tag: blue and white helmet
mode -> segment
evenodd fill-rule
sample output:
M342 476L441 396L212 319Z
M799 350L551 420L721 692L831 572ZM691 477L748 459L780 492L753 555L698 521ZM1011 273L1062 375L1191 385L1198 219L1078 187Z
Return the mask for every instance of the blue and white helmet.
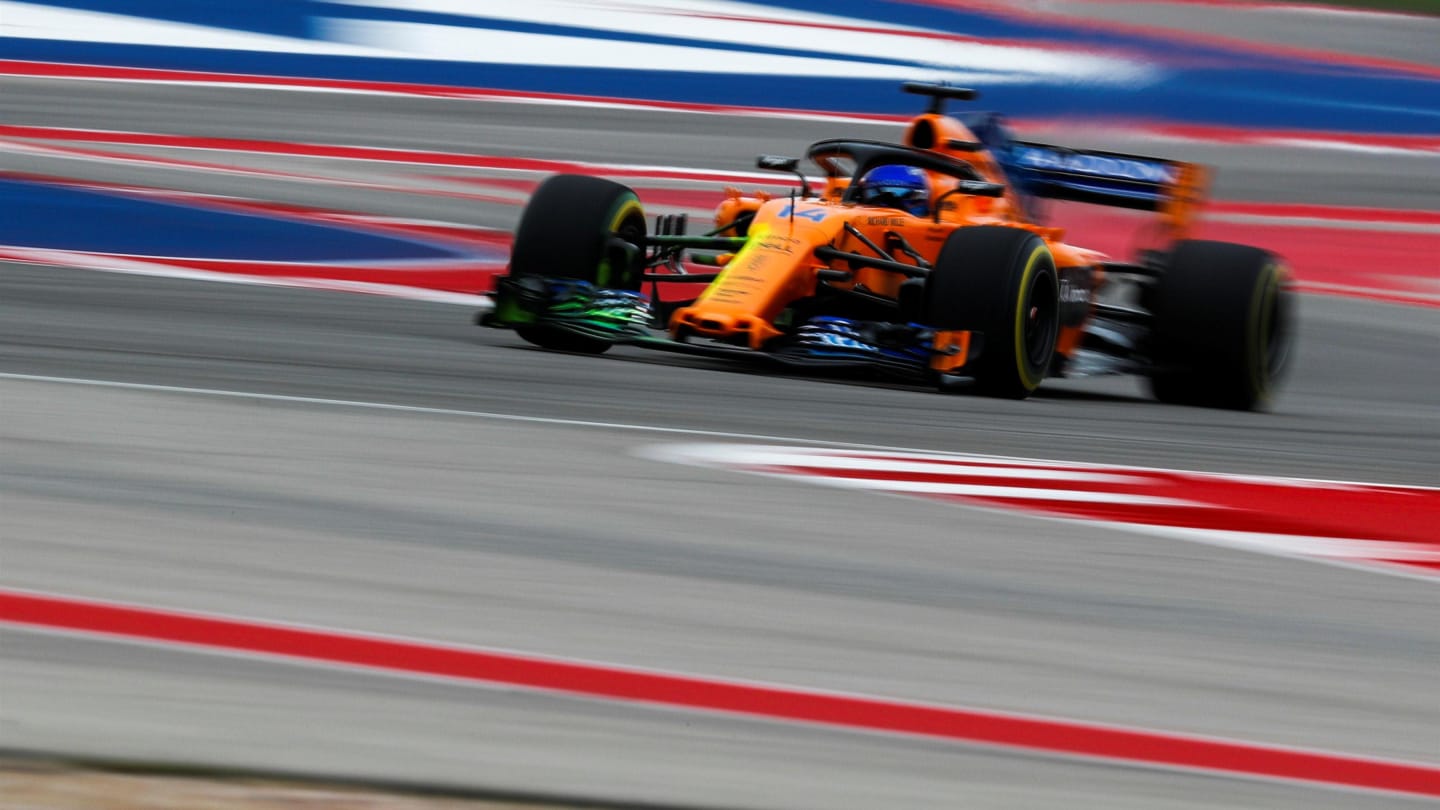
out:
M926 173L917 167L897 164L886 164L871 169L859 180L856 200L862 204L900 209L917 216L924 216L928 213L930 185Z

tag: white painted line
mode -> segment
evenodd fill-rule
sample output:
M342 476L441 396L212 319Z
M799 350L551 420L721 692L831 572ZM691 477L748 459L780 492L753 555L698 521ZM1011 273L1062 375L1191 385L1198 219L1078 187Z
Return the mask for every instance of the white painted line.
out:
M373 402L102 380L0 372L0 380L95 387L112 389L347 408L509 422L684 436L699 436L806 445L818 454L832 448L951 456L943 452L891 446L733 432L533 416ZM1174 536L1207 545L1236 548L1368 573L1379 573L1434 585L1436 578L1397 566L1380 563L1361 564L1345 540L1327 547L1332 556L1299 553L1286 543L1254 543L1241 532L1187 530L1110 521L1083 520L997 507L978 502L968 506L1036 519L1151 535ZM716 469L695 456L697 445L655 445L631 450L636 456ZM1035 460L965 454L954 457L1025 463ZM1166 468L1129 467L1125 469L1200 475L1216 475ZM1387 554L1399 554L1406 549L1389 543L1369 547ZM879 494L913 498L920 494L877 489ZM1314 480L1311 482L1373 487L1363 482ZM1407 486L1412 489L1440 490L1440 488ZM1410 549L1409 554L1425 553L1420 549Z
M803 475L759 469L737 468L738 471L749 472L807 483L818 483L837 488L908 494L943 495L996 499L1006 499L1045 502L1099 503L1144 506L1178 506L1204 508L1208 504L1159 496L1140 495L1122 492L1102 492L1083 490L1062 490L961 484L938 482L893 480L881 478L839 478L822 475Z
M826 441L821 440L732 432L534 416L363 401L296 396L218 389L212 389L80 378L0 372L0 380L59 384L261 401L278 402L455 417L486 419L508 422L605 429L691 436L700 436L879 450L892 449L882 445Z
M1379 574L1434 585L1438 577L1405 566L1367 559L1359 549L1342 547L1334 538L1322 538L1322 542L1338 544L1329 546L1331 555L1314 554L1298 548L1301 541L1312 539L1263 534L1264 541L1246 532L1206 530L1181 527L1133 524L1116 521L1088 521L1089 525L1098 526L1128 533L1173 538L1205 545L1227 548L1309 562L1370 574ZM1380 547L1375 550L1384 552L1385 559L1421 562L1428 560L1412 546L1407 550ZM1269 542L1282 537L1289 537L1289 541ZM1357 542L1376 543L1382 541L1352 541Z
M1204 219L1208 221L1276 227L1320 228L1334 230L1349 230L1383 232L1434 234L1440 235L1440 223L1431 223L1392 221L1374 219L1366 220L1349 219L1340 217L1300 216L1212 212L1204 214Z
M739 446L731 444L714 443L651 447L643 450L647 457L668 462L704 466L733 466L747 464L811 464L831 459L853 460L863 458L886 459L903 458L917 462L944 463L1002 464L1012 468L1052 468L1056 466L1082 466L1088 469L1112 469L1129 472L1139 468L1131 466L1076 462L1063 462L885 446L826 443L811 447L775 446ZM870 453L850 451L852 447L868 448ZM839 455L839 448L845 448L846 452Z
M1158 525L1147 528L1148 533L1165 534L1182 539L1288 556L1313 555L1348 560L1385 560L1423 562L1440 561L1440 550L1413 543L1342 538L1269 534L1257 532L1227 531Z
M763 453L748 457L742 462L744 466L754 468L774 467L779 468L802 467L828 471L882 471L890 473L910 473L960 478L977 477L1108 483L1149 483L1149 479L1126 475L1046 468L1037 465L1004 467L973 464L951 464L936 462L900 462L883 459L848 456L777 455L770 457ZM777 468L776 473L787 474L787 470Z
M1440 303L1440 293L1432 293L1416 290L1384 289L1379 288L1326 282L1302 281L1298 283L1302 290L1343 294L1353 294L1367 297L1382 295L1393 298L1398 297Z
M460 409L452 409L367 401L309 397L107 380L0 372L0 380L7 380L254 400L493 420L499 421L665 434L752 440L758 442L804 445L819 454L834 449L910 454L924 457L943 456L948 458L996 461L1014 465L1035 464L1072 464L1103 469L1107 468L1196 475L1216 475L1220 473L1173 468L1060 461L1043 461L1010 456L955 453L930 449L799 437L550 417L543 417ZM696 450L710 445L657 445L635 448L631 452L638 457L700 465L699 460L681 461L695 457ZM1365 487L1384 486L1369 482L1275 477L1277 481ZM1405 484L1404 488L1440 491L1440 487ZM785 448L799 451L806 448Z

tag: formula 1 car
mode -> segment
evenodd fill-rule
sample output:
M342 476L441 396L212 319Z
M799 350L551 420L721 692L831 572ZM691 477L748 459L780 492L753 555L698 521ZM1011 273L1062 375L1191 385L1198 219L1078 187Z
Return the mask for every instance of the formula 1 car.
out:
M521 216L507 275L500 278L483 325L513 329L523 339L546 349L599 354L617 343L697 353L741 355L794 366L882 369L939 386L1024 399L1046 378L1128 373L1147 376L1155 397L1166 402L1244 409L1265 407L1285 364L1293 328L1287 270L1276 256L1260 248L1188 238L1207 183L1205 169L1193 164L1109 152L1070 149L1016 140L996 113L943 114L946 99L973 99L975 91L946 85L906 83L904 90L929 97L928 109L909 123L901 144L837 138L812 144L806 155L825 174L823 187L813 190L797 159L761 155L757 167L797 174L800 187L785 197L727 189L709 233L687 235L684 216L660 217L652 234L635 192L606 178L554 175L539 186ZM1038 204L1043 198L1080 201L1156 212L1160 245L1125 263L1063 241L1064 231L1042 224ZM668 294L689 284L700 286L699 296Z

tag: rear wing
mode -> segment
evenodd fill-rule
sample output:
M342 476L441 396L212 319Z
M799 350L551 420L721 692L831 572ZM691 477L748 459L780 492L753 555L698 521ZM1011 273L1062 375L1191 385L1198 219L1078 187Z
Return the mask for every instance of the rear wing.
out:
M1158 212L1175 239L1185 238L1205 197L1209 179L1207 169L1197 164L1116 152L1072 148L1015 140L997 114L980 112L957 116L993 154L1029 215L1039 215L1035 199L1055 199Z
M999 160L1013 181L1026 192L1044 198L1067 200L1151 211L1161 211L1168 199L1181 196L1185 188L1193 189L1202 178L1198 166L1188 163L1106 151L1074 149L1043 144L1015 141Z

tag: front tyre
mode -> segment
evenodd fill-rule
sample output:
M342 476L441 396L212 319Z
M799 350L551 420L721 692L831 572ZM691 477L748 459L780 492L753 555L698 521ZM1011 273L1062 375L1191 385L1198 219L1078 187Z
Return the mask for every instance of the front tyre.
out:
M1293 302L1288 287L1288 272L1278 257L1259 248L1223 242L1192 240L1178 242L1150 297L1150 308L1155 319L1149 348L1153 365L1149 386L1158 400L1169 403L1246 410L1267 408L1288 361L1293 338Z
M527 278L552 279L576 279L602 289L637 291L641 288L646 221L641 205L632 189L607 179L577 175L556 175L543 182L534 193L522 214L513 245L508 277L516 282ZM529 342L550 349L598 354L609 349L613 341L572 331L552 324L515 325L516 334Z
M984 341L979 357L964 369L975 378L975 389L986 395L1018 399L1028 397L1046 376L1053 360L1060 327L1059 285L1054 259L1042 238L1028 231L1002 226L974 226L957 229L947 239L926 281L922 320L928 326L942 330L970 330L982 333Z

